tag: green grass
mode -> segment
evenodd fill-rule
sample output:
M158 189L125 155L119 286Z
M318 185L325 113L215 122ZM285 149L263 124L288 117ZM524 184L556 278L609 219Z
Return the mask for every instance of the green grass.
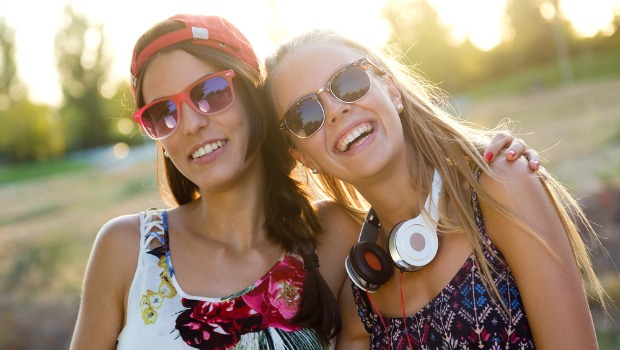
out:
M496 96L513 95L518 95L556 87L560 86L564 83L559 65L556 60L524 71L518 71L491 82L463 93L477 100L482 100ZM620 76L620 50L589 54L575 55L571 58L571 62L574 82L601 79L605 79Z
M601 350L609 350L620 349L620 333L613 331L603 331L601 332L597 332L597 337L599 348Z
M88 163L83 160L77 160L63 159L61 160L54 160L42 162L13 165L5 168L0 168L0 187L21 182L55 175L71 173L88 168Z

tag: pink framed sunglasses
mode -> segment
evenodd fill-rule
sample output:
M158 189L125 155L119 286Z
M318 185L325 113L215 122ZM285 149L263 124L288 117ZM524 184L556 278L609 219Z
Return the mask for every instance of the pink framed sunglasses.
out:
M197 112L203 115L209 115L222 112L233 104L235 98L235 94L232 79L235 75L234 70L227 70L208 75L195 82L179 93L172 96L160 98L151 102L139 109L133 114L133 118L140 126L147 136L154 140L161 140L171 135L177 128L181 121L181 107L182 103L186 103Z

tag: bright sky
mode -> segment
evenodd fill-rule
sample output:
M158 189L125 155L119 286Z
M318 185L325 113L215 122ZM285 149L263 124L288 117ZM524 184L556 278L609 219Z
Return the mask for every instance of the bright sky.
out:
M74 7L93 21L103 24L108 47L113 59L112 79L127 79L129 61L135 39L155 23L177 13L196 13L220 15L227 18L241 29L253 44L261 57L268 54L278 45L270 40L272 33L280 31L290 35L321 26L334 28L373 45L382 45L390 35L389 25L380 16L381 10L387 0L315 0L311 1L277 0L173 0L125 1L117 0L73 0ZM54 38L62 22L66 0L18 0L0 2L0 14L16 33L16 54L20 79L28 84L30 97L36 101L54 105L61 99L54 55ZM437 7L444 22L452 26L454 36L457 41L469 36L473 43L483 49L490 49L499 43L502 37L501 18L505 5L505 0L429 0ZM560 0L562 12L573 19L573 25L581 33L590 36L610 30L609 26L613 18L613 10L620 14L620 0Z

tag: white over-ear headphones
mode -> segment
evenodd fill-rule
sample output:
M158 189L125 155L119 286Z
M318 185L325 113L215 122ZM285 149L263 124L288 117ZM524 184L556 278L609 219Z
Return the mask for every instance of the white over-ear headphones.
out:
M435 168L431 191L425 203L425 211L421 212L417 217L403 221L394 226L387 237L387 252L376 244L380 229L380 223L373 209L370 210L362 227L358 241L351 249L350 253L346 260L345 265L348 275L355 284L362 289L366 289L370 292L377 291L381 285L388 281L393 274L392 263L404 271L417 271L430 262L435 256L438 250L437 224L439 219L437 206L442 185L442 180L439 173ZM430 217L423 214L429 213Z

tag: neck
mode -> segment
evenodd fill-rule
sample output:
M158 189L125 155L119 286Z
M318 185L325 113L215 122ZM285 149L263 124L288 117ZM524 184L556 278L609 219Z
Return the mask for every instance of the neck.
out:
M357 186L356 188L375 210L381 222L383 230L389 230L398 223L416 216L421 212L427 197L430 193L433 174L432 169L427 169L423 172L428 178L428 188L423 188L418 184L427 182L421 179L414 179L409 170L404 168L398 171L392 172L387 176L373 183L369 183Z
M251 246L266 239L266 231L264 227L265 219L265 199L266 193L264 189L267 188L264 170L262 166L262 162L258 161L251 165L245 172L233 185L221 190L215 191L201 190L201 197L193 203L193 206L188 213L191 220L196 223L196 232L207 236L211 239L227 244L236 246L240 249Z

